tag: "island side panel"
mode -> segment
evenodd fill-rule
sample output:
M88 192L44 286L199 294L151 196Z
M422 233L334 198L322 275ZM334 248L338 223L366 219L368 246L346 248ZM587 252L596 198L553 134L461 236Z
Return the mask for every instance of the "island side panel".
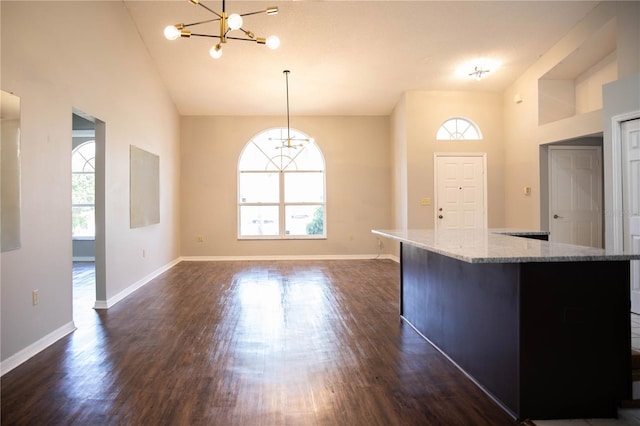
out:
M521 408L523 417L539 419L609 417L616 417L616 402L631 397L629 261L598 261L594 262L558 262L521 264Z
M519 264L470 264L407 244L402 244L402 289L401 296L402 316L468 374L517 418L519 410L518 355L518 268Z

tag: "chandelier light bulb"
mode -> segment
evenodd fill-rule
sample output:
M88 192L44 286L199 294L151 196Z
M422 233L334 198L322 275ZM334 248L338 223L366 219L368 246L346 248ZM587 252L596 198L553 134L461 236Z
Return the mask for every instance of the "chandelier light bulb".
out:
M179 36L180 38L180 30L173 25L168 25L164 30L164 35L166 39L171 40L176 40Z
M277 36L273 35L266 38L266 44L268 48L276 50L280 45L280 40Z
M239 14L233 13L227 18L227 22L228 26L231 30L236 30L242 27L243 23L243 19L242 18Z
M219 43L211 48L209 52L211 57L215 59L219 59L222 55L222 51L221 46Z

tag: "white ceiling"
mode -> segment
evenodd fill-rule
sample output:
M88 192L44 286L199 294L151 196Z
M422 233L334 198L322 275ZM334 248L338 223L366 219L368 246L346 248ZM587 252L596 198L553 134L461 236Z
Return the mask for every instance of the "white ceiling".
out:
M246 17L243 26L262 38L275 33L282 41L277 51L251 42L229 41L223 48L223 57L215 61L207 53L217 39L195 37L168 41L162 36L165 26L182 22L187 23L209 19L214 16L187 1L150 1L124 0L125 4L165 84L181 115L279 115L286 112L285 78L282 71L289 68L291 115L388 115L404 91L412 90L463 90L501 92L584 17L598 2L574 1L289 1L259 2L240 0L226 2L227 13L246 13L277 5L281 11L272 17L264 14ZM462 63L478 57L486 57L502 62L501 68L479 81L457 77L454 72ZM218 33L217 22L204 26L192 28L193 32ZM201 1L216 12L221 11L221 1Z

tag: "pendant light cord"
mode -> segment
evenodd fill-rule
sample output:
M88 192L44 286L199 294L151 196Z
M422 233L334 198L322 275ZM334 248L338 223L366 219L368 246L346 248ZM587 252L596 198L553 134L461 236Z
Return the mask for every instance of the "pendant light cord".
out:
M286 95L287 117L287 145L289 148L291 144L290 131L290 120L289 99L289 93L288 80L288 76L290 72L289 70L284 70L283 73L285 74L286 80Z

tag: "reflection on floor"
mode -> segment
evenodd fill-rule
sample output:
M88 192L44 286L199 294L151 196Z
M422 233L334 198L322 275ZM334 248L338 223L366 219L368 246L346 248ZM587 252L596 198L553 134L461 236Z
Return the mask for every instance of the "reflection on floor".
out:
M81 328L87 325L92 325L96 322L97 314L93 308L96 300L95 289L95 262L73 262L73 316L76 327Z
M94 262L73 262L73 297L74 321L79 330L97 321L98 317L93 307L95 300L95 267ZM607 426L640 425L640 409L625 409L619 411L619 419L583 419L561 420L534 420L535 426ZM631 330L632 340L631 344L632 348L640 351L640 315L635 314L631 314Z

